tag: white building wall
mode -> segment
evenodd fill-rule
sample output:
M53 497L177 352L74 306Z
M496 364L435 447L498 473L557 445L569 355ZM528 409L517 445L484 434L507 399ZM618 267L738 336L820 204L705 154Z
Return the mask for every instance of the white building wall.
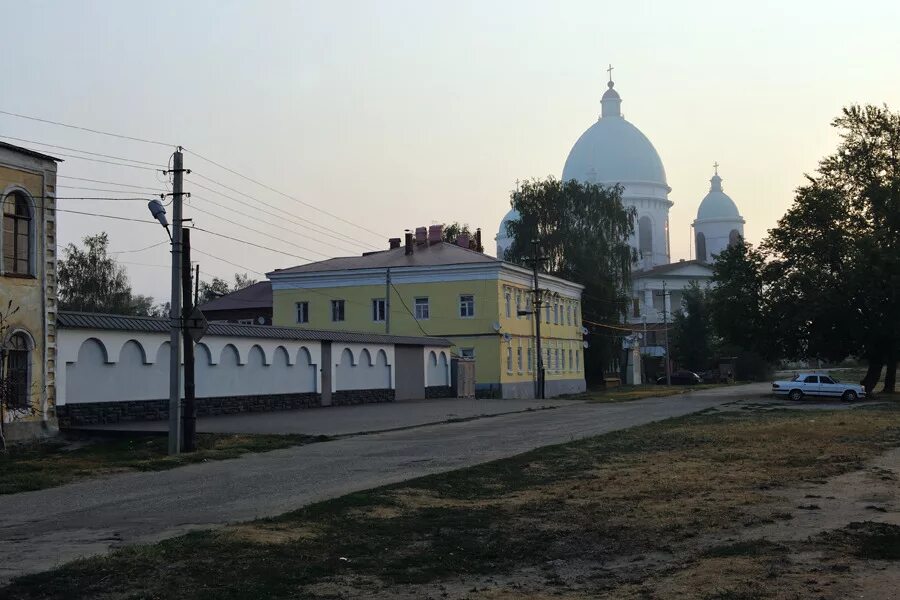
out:
M450 367L449 352L444 348L426 348L425 347L424 355L425 383L426 387L439 386L450 386Z

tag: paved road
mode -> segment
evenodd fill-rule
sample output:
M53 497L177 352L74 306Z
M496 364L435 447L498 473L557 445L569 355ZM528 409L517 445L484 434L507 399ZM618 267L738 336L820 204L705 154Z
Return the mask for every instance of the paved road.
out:
M438 423L450 420L467 419L582 403L574 400L483 399L435 399L375 404L319 408L303 410L261 413L248 413L198 418L198 432L211 433L247 433L302 434L335 436L396 429ZM93 430L120 431L167 431L168 421L128 422L87 427Z
M515 455L541 446L565 442L701 410L745 397L757 397L768 389L766 384L705 390L678 397L649 399L615 404L576 404L545 411L523 412L484 419L354 437L159 472L126 474L76 483L57 488L0 497L0 581L17 574L45 570L78 557L100 553L122 544L154 541L195 529L280 514L313 502L372 487Z

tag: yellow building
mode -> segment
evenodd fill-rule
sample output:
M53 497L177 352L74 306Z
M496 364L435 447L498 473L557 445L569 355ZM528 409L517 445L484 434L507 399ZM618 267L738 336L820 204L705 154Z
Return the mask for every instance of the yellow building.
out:
M0 232L0 311L5 315L9 305L12 313L4 322L1 343L6 355L5 375L13 383L13 394L3 412L4 430L8 439L21 439L56 432L55 403L55 388L56 242L55 204L57 163L59 159L26 149L0 142L0 205L3 222Z
M395 237L390 249L354 257L336 258L269 273L273 295L273 326L431 336L450 339L455 355L476 359L476 389L479 394L511 398L534 397L537 368L533 315L519 313L532 310L532 271L455 244L440 241L440 229L433 227L427 237L421 227L415 239L409 233L405 244ZM581 285L544 274L538 277L546 299L540 319L547 397L585 390L581 312Z

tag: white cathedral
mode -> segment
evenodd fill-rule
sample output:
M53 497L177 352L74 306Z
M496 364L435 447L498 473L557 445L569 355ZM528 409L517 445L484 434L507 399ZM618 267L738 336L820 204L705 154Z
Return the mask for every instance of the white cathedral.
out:
M630 242L640 257L632 272L632 303L627 321L639 330L644 329L641 353L659 356L664 355L661 330L665 311L670 322L671 310L681 308L682 291L694 280L704 286L713 276L710 264L716 255L743 236L745 222L732 199L724 193L717 164L709 192L700 203L693 226L696 255L694 259L671 262L669 232L669 210L673 204L662 161L649 139L636 127L621 115L621 99L610 79L607 91L602 95L600 117L575 142L564 165L562 179L623 187L622 200L625 206L636 208L636 231ZM507 234L506 222L520 218L516 210L512 210L502 219L496 239L498 257L502 257L512 241Z

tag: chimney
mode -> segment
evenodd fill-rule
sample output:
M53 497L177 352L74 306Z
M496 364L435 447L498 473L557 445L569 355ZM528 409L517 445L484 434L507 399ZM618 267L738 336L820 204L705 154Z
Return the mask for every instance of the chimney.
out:
M484 253L484 249L482 245L482 241L481 228L477 228L475 235L475 243L476 247L475 250L480 253Z
M412 255L414 250L413 243L413 234L409 230L405 230L405 255Z
M415 238L416 244L425 244L427 240L427 229L424 227L417 227L415 231Z
M401 238L390 238L389 241L389 249L396 249L400 247L401 243Z
M428 230L428 239L429 245L434 244L438 244L442 241L443 225L431 225Z
M456 240L456 244L462 248L469 249L469 245L470 239L468 234L460 233Z

